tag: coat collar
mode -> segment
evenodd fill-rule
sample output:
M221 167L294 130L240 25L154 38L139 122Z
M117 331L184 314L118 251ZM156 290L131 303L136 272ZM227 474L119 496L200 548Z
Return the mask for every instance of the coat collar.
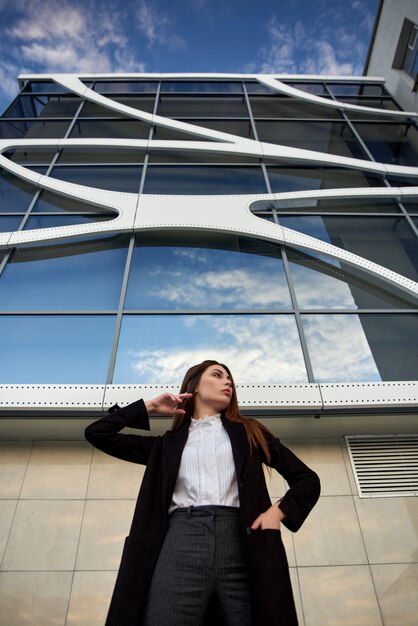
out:
M165 496L167 500L171 499L174 489L180 465L182 453L188 437L191 420L188 418L177 431L167 431L164 437L162 466L163 474L166 478L165 485L167 490ZM246 433L244 426L240 423L231 421L221 414L222 423L231 440L231 444L235 466L237 481L239 482L241 477L248 449L248 445Z

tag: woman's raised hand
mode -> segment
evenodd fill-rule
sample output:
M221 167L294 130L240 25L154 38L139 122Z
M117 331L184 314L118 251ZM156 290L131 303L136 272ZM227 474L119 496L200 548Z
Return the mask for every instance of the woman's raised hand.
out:
M153 412L153 413L174 415L177 414L185 414L185 410L176 408L180 404L186 399L194 395L191 393L182 393L180 394L164 393L150 400L145 401L145 405L147 409L148 413Z

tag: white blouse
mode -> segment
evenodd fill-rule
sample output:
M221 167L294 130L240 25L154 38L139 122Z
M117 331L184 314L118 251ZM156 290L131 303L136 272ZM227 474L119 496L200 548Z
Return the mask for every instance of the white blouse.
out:
M223 426L220 413L211 416L207 415L199 419L191 418L188 438L182 454L179 470L169 510L170 514L175 508L182 507L215 504L239 507L239 495L231 443L229 436Z

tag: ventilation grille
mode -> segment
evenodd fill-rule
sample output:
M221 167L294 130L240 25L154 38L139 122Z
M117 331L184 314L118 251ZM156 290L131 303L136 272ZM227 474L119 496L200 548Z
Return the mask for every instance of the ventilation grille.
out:
M418 496L418 434L405 434L403 435L374 435L346 436L345 438L358 490L360 497Z

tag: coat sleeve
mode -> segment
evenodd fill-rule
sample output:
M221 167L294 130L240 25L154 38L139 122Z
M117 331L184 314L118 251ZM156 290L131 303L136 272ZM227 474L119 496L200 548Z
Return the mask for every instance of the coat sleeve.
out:
M123 460L146 465L153 445L159 437L130 434L120 434L119 431L126 426L139 429L150 430L149 418L144 400L140 399L122 408L116 404L110 408L105 416L87 426L84 433L87 441L100 450L110 455Z
M319 476L300 459L288 448L281 443L279 438L275 438L269 440L269 447L271 458L269 465L277 470L285 479L289 486L288 490L281 501L279 507L287 516L281 522L291 531L296 532L301 526L317 501L319 497L321 488Z

